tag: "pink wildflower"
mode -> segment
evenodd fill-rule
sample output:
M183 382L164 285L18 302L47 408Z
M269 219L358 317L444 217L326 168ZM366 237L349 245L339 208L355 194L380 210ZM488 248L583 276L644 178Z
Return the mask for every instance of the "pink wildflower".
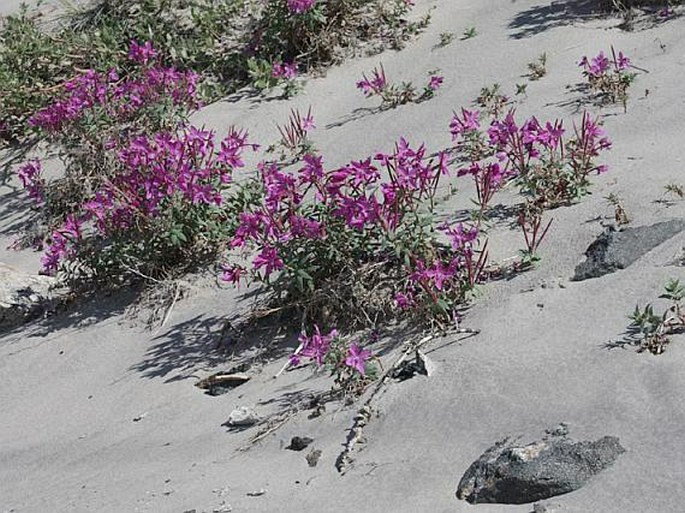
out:
M433 74L430 78L428 86L430 90L435 91L437 91L442 85L445 77L434 75Z
M284 263L278 254L277 250L271 246L265 245L260 253L253 259L253 266L256 271L264 267L266 276L270 276L274 271L282 269L284 267Z
M306 357L315 362L318 366L322 366L331 344L339 335L337 330L330 331L328 335L322 335L318 326L315 326L313 335L309 338L304 331L299 338L301 349L291 356L290 361L294 365L299 364L301 357Z
M455 140L460 136L467 132L477 131L480 127L479 114L477 110L470 111L463 108L461 110L461 116L454 113L452 120L450 123L450 132L452 135L452 139Z
M152 60L157 57L158 53L153 47L152 42L148 41L141 45L136 40L131 40L129 50L129 59L142 65L148 64Z
M405 310L410 308L414 304L412 293L405 293L399 292L395 294L394 301L395 305L401 310Z
M18 176L29 196L36 204L42 204L44 201L44 180L41 178L42 168L40 161L34 159L29 161L18 169Z
M356 370L363 376L365 375L365 368L367 360L371 357L371 351L364 349L356 343L352 343L349 348L347 356L345 360L345 365Z
M297 77L298 73L298 68L296 62L286 63L282 63L277 61L273 63L272 68L272 74L273 78L277 78L282 79L291 80Z
M365 74L362 76L362 80L357 83L357 88L361 90L368 97L369 97L375 94L380 94L387 86L387 80L382 63L379 67L372 70L372 75L371 79L367 78Z
M243 275L247 273L246 269L238 265L229 266L223 265L222 268L223 272L222 276L222 280L233 284L238 285Z

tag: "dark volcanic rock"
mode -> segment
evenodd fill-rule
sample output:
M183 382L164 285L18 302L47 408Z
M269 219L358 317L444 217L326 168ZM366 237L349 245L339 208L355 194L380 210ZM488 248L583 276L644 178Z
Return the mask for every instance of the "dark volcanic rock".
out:
M577 266L573 280L580 281L605 275L627 267L653 249L679 233L685 229L685 219L675 219L650 225L624 229L619 232L609 228L595 240L585 252L586 260Z
M428 359L426 355L419 350L416 350L414 360L404 360L399 367L392 372L392 377L400 381L404 381L420 374L421 375L429 376L433 375L435 370L432 362Z
M300 451L304 449L312 443L314 439L307 437L302 437L296 436L291 439L290 445L285 448L294 451Z
M513 444L506 440L499 442L489 449L469 467L458 485L457 497L473 504L480 503L520 504L538 501L579 489L592 477L613 463L621 453L625 452L617 437L606 436L596 441L588 441L576 442L564 436L552 436L523 446Z

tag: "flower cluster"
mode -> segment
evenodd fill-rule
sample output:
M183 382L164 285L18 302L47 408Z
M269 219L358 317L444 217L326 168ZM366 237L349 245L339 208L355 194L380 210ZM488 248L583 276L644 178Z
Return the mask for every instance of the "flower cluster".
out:
M149 40L142 45L133 39L130 44L128 56L130 60L139 64L145 65L157 58L158 54Z
M628 89L636 77L635 73L629 71L631 67L631 60L620 51L616 54L615 49L611 46L611 59L602 51L590 60L586 55L580 61L578 65L583 69L583 74L586 78L589 86L592 91L599 93L602 100L613 102L621 101L625 110L627 103Z
M43 268L43 272L50 275L56 272L62 260L75 257L78 251L78 246L82 237L82 222L77 219L72 215L68 215L65 224L59 229L52 232L51 238L46 251L41 260Z
M322 366L331 346L332 341L339 337L338 331L334 329L326 335L322 335L318 326L315 326L313 333L309 338L304 331L298 339L300 346L290 358L291 365L295 366L300 365L302 358L307 358L311 361L315 362L318 366Z
M195 238L210 237L209 225L203 228L190 221L192 215L207 224L212 217L220 216L220 208L224 202L224 193L232 179L232 171L243 166L242 153L245 148L254 146L247 143L247 133L233 129L215 148L214 133L190 127L177 134L160 133L150 136L140 135L117 151L118 166L116 172L82 204L78 216L70 215L66 224L54 232L44 260L44 272L54 273L63 258L74 259L79 257L78 244L70 251L66 251L67 242L73 242L82 238L81 226L86 224L90 228L88 236L93 240L107 241L110 245L125 244L137 239L146 238L151 243L166 239L171 246L180 246L193 243ZM77 223L79 230L70 229Z
M364 348L358 343L354 342L348 345L335 328L324 336L316 324L311 336L307 336L306 332L302 332L298 340L300 344L289 360L289 364L295 366L301 364L303 357L314 363L319 367L327 366L335 377L335 383L344 393L357 395L363 391L365 385L372 380L376 373L375 366L368 362L372 357L372 352Z
M459 176L470 175L474 180L482 213L496 191L511 180L515 180L521 188L521 192L540 206L554 206L572 201L585 193L589 184L589 174L606 172L606 166L596 164L594 160L601 152L610 148L611 144L598 122L585 112L579 126L574 125L573 137L564 139L565 130L561 121L540 123L535 116L518 125L512 110L502 118L492 120L486 132L482 130L478 112L462 109L461 114L455 114L450 125L451 135L467 158L467 163L456 172Z
M288 63L284 63L277 61L272 64L272 77L277 79L292 80L296 78L298 74L298 68L295 62Z
M29 196L37 205L41 205L45 200L45 185L44 180L41 176L42 172L42 167L40 161L33 159L24 164L18 171L18 176Z
M585 55L578 64L582 68L587 75L597 78L611 70L613 64L613 69L618 72L626 70L631 66L630 59L624 55L620 50L617 57L615 54L612 62L605 54L603 50L598 55L589 60ZM612 46L612 53L615 53Z
M388 83L382 63L379 67L373 69L371 73L371 78L368 78L364 73L361 80L356 83L358 89L359 89L368 97L375 95L380 95L385 90L388 85Z
M153 65L156 53L149 42L141 46L132 41L129 55L133 61L142 65L140 72L124 79L120 78L119 74L114 68L105 74L90 70L75 78L66 82L63 87L64 92L63 96L45 108L38 111L29 119L29 123L50 133L58 133L67 125L84 118L95 108L102 109L104 116L111 122L124 122L136 115L145 107L170 100L174 106L197 107L197 75L192 72L181 72L174 69Z
M315 4L316 0L287 0L287 5L290 12L294 14L300 14L309 11Z
M263 197L256 204L240 213L238 225L230 249L244 253L239 260L252 257L251 269L239 264L225 264L223 279L236 284L246 275L292 294L306 294L347 269L373 265L390 265L397 280L389 298L419 308L426 306L445 310L446 316L467 290L476 284L487 257L477 241L479 229L472 225L441 226L442 230L451 241L451 248L438 247L436 228L429 222L440 180L449 174L447 153L441 152L434 158L427 157L425 146L414 148L402 137L392 153L380 153L333 170L326 170L320 156L305 153L299 171L287 171L271 161L259 164L260 181Z

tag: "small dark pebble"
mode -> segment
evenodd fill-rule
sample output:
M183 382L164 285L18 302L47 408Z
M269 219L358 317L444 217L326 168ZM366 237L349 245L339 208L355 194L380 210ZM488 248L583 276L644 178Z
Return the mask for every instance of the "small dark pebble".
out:
M314 439L307 437L302 437L296 436L291 439L290 445L286 447L286 449L296 451L302 451L312 443Z

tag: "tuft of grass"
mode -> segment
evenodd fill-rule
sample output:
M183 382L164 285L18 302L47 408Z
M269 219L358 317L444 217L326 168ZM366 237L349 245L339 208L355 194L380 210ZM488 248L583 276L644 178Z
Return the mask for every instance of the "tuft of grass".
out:
M536 81L546 76L547 72L547 56L546 51L538 57L536 61L531 62L527 65L529 72L528 76L531 81Z

